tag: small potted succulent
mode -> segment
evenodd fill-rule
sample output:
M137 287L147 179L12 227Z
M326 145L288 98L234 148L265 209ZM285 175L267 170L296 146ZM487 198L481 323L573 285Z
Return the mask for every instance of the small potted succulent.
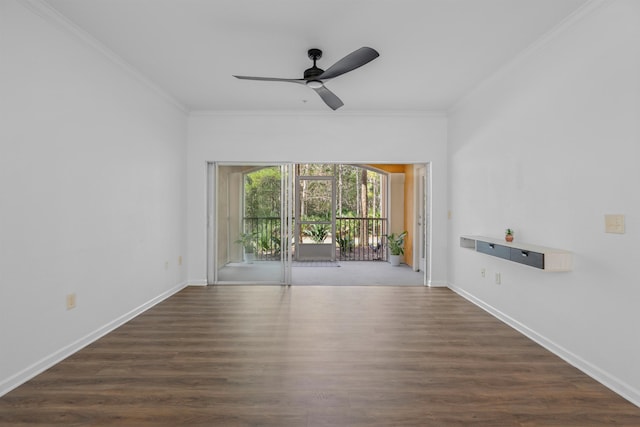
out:
M505 240L508 242L512 242L514 238L514 230L510 228L507 228L505 232Z

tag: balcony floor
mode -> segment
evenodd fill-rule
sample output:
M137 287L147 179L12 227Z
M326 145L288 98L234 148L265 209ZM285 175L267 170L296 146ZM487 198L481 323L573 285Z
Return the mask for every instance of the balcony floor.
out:
M396 286L422 286L424 282L424 272L414 272L412 268L404 264L394 268L388 262L380 261L339 261L335 263L322 262L316 262L294 263L292 270L292 285L351 286L356 285L369 286L373 285ZM229 264L221 269L218 274L218 279L223 282L249 283L269 280L277 282L280 275L280 264L276 262L257 261L253 264L245 264L237 263Z
M340 267L292 267L292 285L329 285L338 286L361 285L383 285L406 286L420 286L424 284L423 272L414 272L412 268L404 264L393 268L390 263L382 261L339 261Z

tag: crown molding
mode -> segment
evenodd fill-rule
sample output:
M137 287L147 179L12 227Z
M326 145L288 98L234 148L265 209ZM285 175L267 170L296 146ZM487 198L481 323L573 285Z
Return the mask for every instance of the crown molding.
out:
M188 108L174 97L150 80L133 66L118 55L87 32L78 26L53 7L43 0L24 0L18 2L28 10L53 24L60 29L72 35L105 57L158 95L170 104L185 114L189 113Z
M491 75L484 80L455 103L447 111L447 115L451 115L467 103L481 91L492 83L510 73L537 52L556 39L571 27L586 17L615 0L589 0L564 19L558 24L540 37Z
M329 117L333 118L346 117L409 117L432 118L447 118L447 111L423 110L409 110L405 111L401 110L359 111L342 111L338 112L330 111L306 111L284 110L193 110L189 112L189 117L253 117L257 116L264 117L287 117L291 116L300 117Z

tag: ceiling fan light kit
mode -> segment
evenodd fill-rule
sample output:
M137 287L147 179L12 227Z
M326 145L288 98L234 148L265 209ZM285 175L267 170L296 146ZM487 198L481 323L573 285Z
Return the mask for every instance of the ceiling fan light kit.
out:
M317 89L323 86L323 84L321 81L317 80L310 80L306 82L306 84L307 86L313 89Z
M379 56L379 53L374 49L367 47L362 47L344 57L326 70L322 70L316 66L316 61L322 57L322 50L314 48L308 50L308 56L313 62L313 66L304 71L302 79L271 78L267 77L255 77L234 75L237 79L266 81L276 81L303 84L314 90L327 105L334 110L339 108L345 104L332 92L324 85L325 81L339 76L362 66L366 64Z

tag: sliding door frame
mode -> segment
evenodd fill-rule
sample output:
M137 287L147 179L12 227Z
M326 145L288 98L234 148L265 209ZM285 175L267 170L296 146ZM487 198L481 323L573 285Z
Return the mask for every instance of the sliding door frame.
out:
M282 176L281 181L281 246L282 256L281 260L282 276L282 282L258 282L263 284L292 285L292 267L293 259L292 246L294 234L294 223L293 223L295 203L295 164L302 163L321 163L319 162L268 162L212 161L207 163L205 175L206 183L206 241L205 245L206 257L206 270L207 284L227 284L218 280L217 250L218 234L216 225L219 221L216 202L217 192L217 168L221 165L238 166L243 165L260 167L275 166L281 167ZM432 166L430 162L403 162L398 164L415 165L422 165L426 166L425 200L426 204L425 208L426 218L425 237L424 241L426 254L425 265L421 265L424 275L424 285L429 286L431 282L432 244L432 187ZM362 165L370 165L375 169L376 162L343 162L324 161L323 163ZM414 251L420 249L414 247Z
M276 281L270 280L261 281L251 280L244 280L240 283L247 284L291 285L291 270L292 258L291 243L293 207L293 178L294 172L293 163L285 162L207 162L206 177L207 181L206 204L206 233L207 285L232 284L240 282L220 280L219 273L220 266L218 242L220 242L219 227L221 221L229 223L229 217L232 213L227 202L227 210L223 218L220 212L220 201L219 180L220 166L251 166L259 168L268 167L280 167L281 176L280 197L280 240L281 244L280 257L280 280ZM227 254L233 249L230 238L225 238ZM228 181L226 191L228 196L233 189ZM244 199L239 210L244 211Z

